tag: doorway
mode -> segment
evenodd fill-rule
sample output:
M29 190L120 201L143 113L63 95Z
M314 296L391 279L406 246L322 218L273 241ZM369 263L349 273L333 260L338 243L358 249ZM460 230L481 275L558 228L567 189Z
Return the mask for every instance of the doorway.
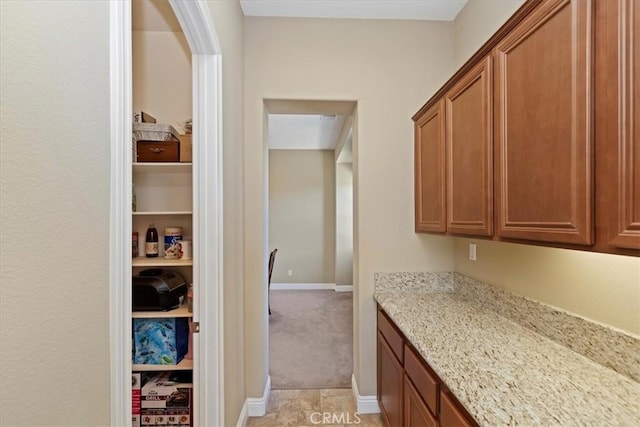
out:
M268 208L269 250L278 250L271 278L269 299L272 313L269 317L269 370L272 389L350 388L353 369L353 178L351 166L351 129L355 103L322 101L270 101L264 102L267 109L268 185Z
M207 3L168 0L186 38L192 56L193 78L193 238L194 252L193 283L208 283L195 291L193 317L208 333L194 335L195 360L193 372L199 383L195 391L194 400L196 408L193 414L194 425L222 425L224 421L222 374L223 336L222 331L222 212L221 103L221 51ZM110 253L110 282L111 388L110 392L111 422L116 425L127 425L131 423L131 365L132 247L131 243L132 227L132 151L131 146L132 124L132 12L130 2L111 1L110 5L111 85L111 192L110 215L111 228ZM206 365L196 360L207 360Z

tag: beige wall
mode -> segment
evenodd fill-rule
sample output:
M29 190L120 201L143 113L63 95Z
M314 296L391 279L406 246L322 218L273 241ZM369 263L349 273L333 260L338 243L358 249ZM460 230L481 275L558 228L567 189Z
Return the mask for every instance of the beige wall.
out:
M487 241L477 240L477 261L468 261L468 239L456 239L455 262L457 271L506 289L510 291L569 311L590 319L610 325L636 334L640 333L640 259L637 258ZM456 56L458 65L463 62L519 7L520 1L502 1L470 0L455 20L456 36Z
M224 377L225 426L236 425L245 397L244 373L243 306L243 242L242 219L243 215L242 182L242 167L243 121L242 117L244 60L243 53L243 15L238 1L208 1L222 50L223 62L223 113L224 233Z
M353 143L357 158L354 165L355 196L359 206L354 221L359 227L356 238L357 286L360 290L354 294L356 323L354 368L361 394L374 395L376 391L375 348L375 306L373 298L373 272L380 271L453 270L453 240L441 237L418 235L413 232L413 130L411 117L453 71L453 23L444 22L263 18L245 17L245 24L245 280L246 310L248 364L252 366L247 382L249 396L256 397L262 394L267 374L263 361L268 359L266 339L266 284L265 203L263 195L267 181L263 132L264 99L357 100L358 141Z
M454 22L455 28L455 62L456 66L460 66L470 58L495 32L524 2L524 0L469 0L457 16Z
M1 211L0 232L0 350L0 424L9 426L105 426L110 424L109 393L109 184L110 162L109 71L109 2L0 1L0 61L1 65L0 176Z
M336 218L336 252L335 281L336 285L353 285L353 168L351 163L336 163L336 210L335 214Z
M132 61L133 73L133 111L146 111L156 118L158 123L171 124L188 119L192 117L192 78L191 53L183 32L155 31L133 31L132 35L133 55Z
M269 248L278 250L271 283L334 283L335 273L336 200L334 151L330 150L269 150ZM288 276L288 270L292 270L292 276Z

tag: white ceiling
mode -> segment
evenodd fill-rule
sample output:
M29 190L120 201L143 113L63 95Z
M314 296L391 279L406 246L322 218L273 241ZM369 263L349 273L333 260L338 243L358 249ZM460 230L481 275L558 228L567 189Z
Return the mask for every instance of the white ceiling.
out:
M345 115L286 114L268 114L268 145L269 149L293 149L316 150L331 150L335 149L344 123Z
M315 18L344 18L429 20L452 21L467 2L467 0L240 0L243 11L246 16L308 17Z

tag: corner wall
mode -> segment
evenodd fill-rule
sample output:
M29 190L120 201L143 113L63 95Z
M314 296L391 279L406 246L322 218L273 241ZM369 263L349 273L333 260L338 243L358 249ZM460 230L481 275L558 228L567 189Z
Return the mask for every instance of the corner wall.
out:
M242 222L243 212L242 185L243 181L242 168L243 139L244 135L243 122L243 97L244 53L243 34L244 17L238 0L207 1L222 50L223 138L223 221L224 281L223 285L224 303L224 378L225 426L235 426L246 398L244 367L243 356L245 352L244 342L243 303L244 294L243 283L243 237Z
M0 1L0 210L1 214L0 229L0 424L15 426L110 426L109 222L110 148L110 91L109 2Z
M531 298L631 333L640 334L640 259L626 256L595 253L480 240L473 240L477 245L477 261L468 261L468 239L456 238L455 251L455 265L456 271L505 289L516 294ZM518 0L489 1L485 0L470 0L455 19L456 37L456 63L461 65L512 15L522 2Z
M264 138L264 99L323 100L351 100L358 101L354 129L354 196L357 206L354 219L357 228L354 244L355 276L354 303L354 371L362 395L376 395L375 306L373 298L373 273L377 271L444 271L453 269L453 240L445 237L418 235L413 232L413 124L410 118L453 71L453 23L441 22L377 20L264 18L245 17L245 253L245 312L247 365L251 372L247 378L247 394L252 397L261 397L268 372L263 362L267 360L266 267L265 205L264 194L266 180Z

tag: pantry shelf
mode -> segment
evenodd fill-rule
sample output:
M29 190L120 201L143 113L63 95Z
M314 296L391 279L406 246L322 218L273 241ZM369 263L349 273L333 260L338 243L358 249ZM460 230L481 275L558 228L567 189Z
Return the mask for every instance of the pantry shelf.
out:
M164 173L179 172L187 172L191 171L192 167L192 163L188 162L183 163L173 162L137 162L132 164L134 172L160 172Z
M145 371L170 371L185 370L189 370L193 369L193 359L184 359L175 365L163 365L141 364L132 364L132 371L136 372Z
M193 317L193 313L189 311L187 306L183 305L173 310L167 311L132 311L132 318L168 318L189 317Z
M192 215L193 211L138 211L133 213L134 216L156 216L181 215Z
M160 257L154 258L141 257L137 257L132 259L132 267L169 267L192 266L193 264L193 260L165 259Z

